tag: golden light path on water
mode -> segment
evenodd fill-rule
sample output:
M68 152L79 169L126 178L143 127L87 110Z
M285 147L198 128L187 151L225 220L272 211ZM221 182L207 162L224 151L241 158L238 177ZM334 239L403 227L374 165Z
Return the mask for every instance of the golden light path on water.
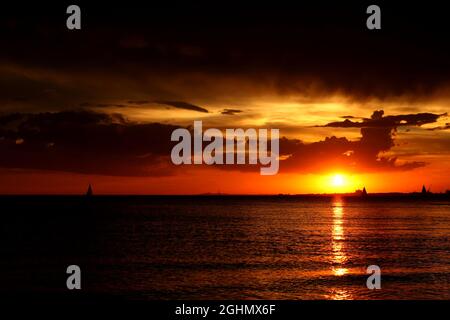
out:
M331 238L332 252L332 256L331 258L333 266L332 268L332 272L335 276L339 277L343 276L347 274L349 270L343 266L348 259L345 249L345 245L344 243L345 237L344 222L343 217L344 213L343 204L340 199L336 199L332 206L333 214L333 220ZM347 291L343 289L336 288L332 288L331 298L337 300L348 299L352 299L351 294Z

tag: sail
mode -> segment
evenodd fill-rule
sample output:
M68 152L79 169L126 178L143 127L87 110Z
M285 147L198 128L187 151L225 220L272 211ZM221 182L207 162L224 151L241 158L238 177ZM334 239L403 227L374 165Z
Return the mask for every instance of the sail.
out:
M92 196L93 194L92 188L91 184L89 184L88 189L86 193L86 196Z
M363 196L366 196L367 194L366 188L364 186L362 193Z

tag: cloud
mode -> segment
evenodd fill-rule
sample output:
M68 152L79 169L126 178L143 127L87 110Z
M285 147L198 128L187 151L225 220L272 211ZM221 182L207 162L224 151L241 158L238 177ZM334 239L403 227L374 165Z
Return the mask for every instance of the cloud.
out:
M419 126L436 122L439 118L447 116L447 113L442 114L424 113L411 114L388 116L384 116L384 110L378 110L373 112L371 118L363 118L363 121L359 122L355 122L351 121L347 116L344 121L332 122L323 126L326 127L356 128L383 127L392 128L402 126Z
M130 104L138 105L142 105L150 103L150 101L144 100L131 100L127 102Z
M147 19L148 11L136 6L109 8L111 15L121 16L120 20L102 18L103 7L89 2L83 9L90 13L89 32L83 32L72 38L60 30L60 18L53 7L44 9L39 6L21 6L16 10L6 10L1 19L3 42L8 44L7 49L0 51L0 62L17 65L26 70L40 70L47 74L65 73L69 78L54 84L54 79L37 79L28 72L24 80L17 79L14 75L1 74L0 92L16 96L41 97L43 88L50 86L60 90L55 105L69 93L73 98L82 94L84 99L94 95L100 100L98 86L107 88L100 94L117 93L117 88L110 89L116 83L126 91L120 98L148 96L150 100L197 99L205 101L218 92L223 97L250 96L256 92L276 92L280 95L298 93L302 96L320 98L328 95L339 94L357 99L386 98L396 97L415 100L438 93L447 98L450 96L449 83L450 66L448 56L450 43L442 40L448 33L445 10L436 10L437 6L420 7L389 4L386 10L398 19L390 19L389 32L379 32L376 37L369 36L359 22L361 18L361 10L350 4L308 4L262 6L246 8L245 14L240 14L231 6L219 11L209 6L177 5L168 10L163 7L151 7L152 19ZM201 94L189 96L191 87L198 88ZM50 12L47 16L36 16L36 9ZM127 78L126 87L117 80ZM234 85L227 86L221 79L226 79ZM13 27L7 21L17 21Z
M238 113L242 113L243 112L242 110L234 109L224 109L221 113L221 114L226 115L234 115Z
M175 174L178 167L171 164L170 155L174 143L170 141L171 133L180 126L157 123L138 123L130 121L120 114L108 114L90 111L80 110L51 113L15 113L0 116L0 166L10 168L31 168L106 175L131 176L161 176ZM440 117L426 114L387 116L381 111L375 111L370 119L362 120L368 125L360 127L361 137L353 141L345 137L332 136L312 143L305 143L297 139L280 138L280 172L319 172L341 170L352 172L373 172L399 170L410 170L427 165L422 161L401 161L394 155L386 155L395 145L396 125L405 125L404 121L410 125L419 125ZM229 170L254 171L259 170L259 166L232 166L226 165L219 168Z
M426 129L430 131L442 130L446 130L450 129L450 124L448 123L447 122L444 126L440 126Z
M424 113L390 116L384 116L384 110L373 111L371 118L362 118L363 122L353 122L348 119L341 122L334 122L324 125L330 127L359 128L361 136L358 140L352 141L345 137L328 136L323 140L311 143L304 143L297 139L289 139L283 136L280 140L280 172L318 172L331 171L364 172L397 171L413 170L428 165L422 161L401 161L395 155L387 156L387 152L395 146L395 136L398 126L417 126L435 122L446 114L441 115ZM246 171L257 170L250 166L241 167L235 165L231 168ZM358 117L350 116L346 118L360 118Z
M189 110L206 113L210 112L206 109L189 103L180 101L164 101L160 100L158 101L154 101L154 103L156 103L171 106L176 108Z
M372 139L372 134L364 133L362 137L359 141L351 141L344 137L339 138L334 136L328 137L324 140L308 144L299 143L293 150L287 153L282 140L279 148L281 154L288 157L280 162L280 172L317 172L336 171L359 172L400 171L416 169L425 166L425 162L417 161L399 162L395 156L391 157L382 156L383 152L389 150L394 143L389 132L383 132L383 136L378 140Z
M124 108L128 106L124 104L114 104L98 103L94 103L96 104L86 102L80 104L80 107L85 108L111 108L109 107Z
M171 132L179 127L171 125L156 123L141 124L130 122L121 115L115 114L111 115L89 111L72 111L68 112L28 114L20 113L0 116L0 166L10 168L23 168L42 169L116 176L153 176L170 175L174 170L169 158L172 145L170 139Z
M132 36L125 37L119 40L119 46L123 48L132 49L142 49L148 47L149 45L148 41L143 36L137 35L130 35Z
M361 138L357 141L350 141L346 138L338 138L334 136L321 141L306 145L296 142L294 149L292 144L288 145L289 152L285 152L282 139L280 146L281 150L289 156L279 167L292 170L323 170L323 168L333 168L360 172L369 171L410 170L427 165L421 161L399 162L396 156L382 156L395 145L394 138L398 126L419 126L435 122L446 114L421 113L390 116L384 116L384 110L375 110L370 118L365 118L360 122L354 122L348 119L358 118L348 115L344 121L327 123L324 127L349 128L360 128Z

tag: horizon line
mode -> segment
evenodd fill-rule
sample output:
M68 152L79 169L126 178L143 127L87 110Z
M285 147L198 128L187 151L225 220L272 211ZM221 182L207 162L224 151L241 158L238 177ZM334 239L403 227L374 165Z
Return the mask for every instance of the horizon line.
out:
M355 192L339 193L222 193L196 193L174 194L153 194L129 193L131 194L123 193L94 193L93 197L100 196L352 196L363 197L363 195ZM15 193L1 193L0 197L11 196L81 196L85 197L86 193ZM391 191L393 192L378 192L368 193L364 196L379 195L423 195L422 191L402 192ZM425 195L446 195L450 194L450 190L448 189L443 192L429 192Z

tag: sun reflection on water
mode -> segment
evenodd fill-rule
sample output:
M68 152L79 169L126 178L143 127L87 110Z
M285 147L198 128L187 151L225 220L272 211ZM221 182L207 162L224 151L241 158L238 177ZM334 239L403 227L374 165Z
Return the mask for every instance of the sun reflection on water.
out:
M344 213L343 208L343 203L338 198L333 204L332 211L333 209L333 219L331 239L332 251L332 255L331 259L333 264L332 271L333 275L340 277L345 275L348 273L348 269L344 267L344 266L348 259L345 248L345 244L344 242L345 238L344 223L343 217ZM351 299L351 295L344 289L332 288L331 297L333 299L339 300L342 299Z

